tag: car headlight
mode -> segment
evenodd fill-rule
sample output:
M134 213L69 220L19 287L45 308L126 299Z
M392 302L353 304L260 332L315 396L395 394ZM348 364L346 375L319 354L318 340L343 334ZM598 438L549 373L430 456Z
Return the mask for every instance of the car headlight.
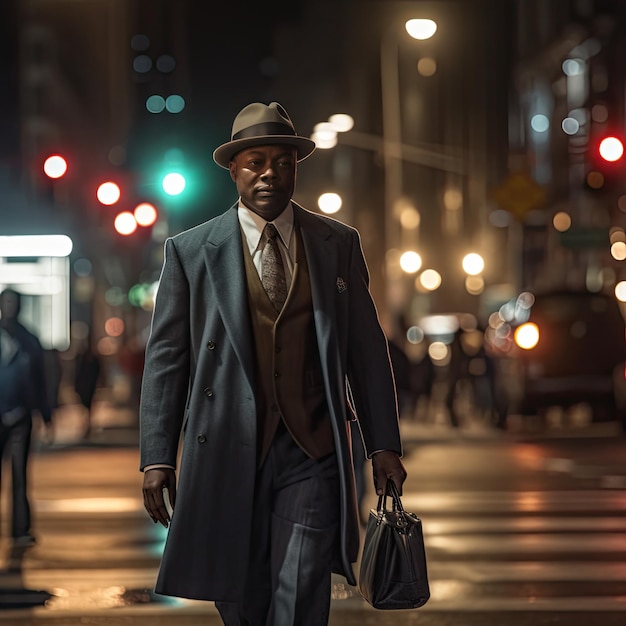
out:
M538 344L540 336L538 326L532 322L526 322L517 328L514 333L514 338L516 345L525 350L531 350Z

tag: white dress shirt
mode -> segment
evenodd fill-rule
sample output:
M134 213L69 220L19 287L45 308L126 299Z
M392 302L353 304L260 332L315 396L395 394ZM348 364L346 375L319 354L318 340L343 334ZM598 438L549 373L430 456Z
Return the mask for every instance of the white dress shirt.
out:
M256 269L261 278L262 252L268 238L262 235L267 221L246 207L239 200L238 211L238 218ZM287 288L289 289L293 273L295 254L295 237L293 236L294 222L293 206L290 202L282 213L272 222L278 231L279 248L284 265Z

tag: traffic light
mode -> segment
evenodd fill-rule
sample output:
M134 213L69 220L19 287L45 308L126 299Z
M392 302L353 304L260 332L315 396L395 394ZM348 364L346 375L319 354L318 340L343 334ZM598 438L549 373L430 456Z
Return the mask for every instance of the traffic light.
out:
M171 196L178 196L183 192L186 186L186 180L183 174L177 171L170 171L165 174L162 179L162 187L165 193Z
M46 158L43 165L43 170L47 177L53 179L58 179L62 177L67 173L68 167L66 159L61 154L53 154Z
M148 227L153 225L156 221L158 217L157 209L151 204L147 202L142 202L136 206L133 212L134 219L139 226Z
M588 188L594 191L601 191L619 181L623 181L625 177L624 164L624 140L616 133L604 133L591 142L588 157L589 168L586 173L585 183Z
M118 184L112 181L106 181L99 185L96 192L96 196L99 202L104 205L110 206L118 202L121 197L121 190Z
M610 163L614 163L620 160L624 154L624 146L622 140L614 136L608 136L601 139L598 145L598 152L601 159L606 162Z
M114 223L115 231L122 235L127 236L133 234L137 229L137 222L132 212L128 211L121 211L115 218Z
M131 235L137 231L138 227L142 227L147 228L153 225L156 221L158 217L158 212L156 208L153 204L146 202L141 202L135 206L134 211L124 210L119 212L114 220L114 228L120 235L127 236Z

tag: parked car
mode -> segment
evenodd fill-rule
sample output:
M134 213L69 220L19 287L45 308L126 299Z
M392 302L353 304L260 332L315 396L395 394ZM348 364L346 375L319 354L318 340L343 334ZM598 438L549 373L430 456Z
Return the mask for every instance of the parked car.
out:
M587 292L555 291L536 295L527 321L516 328L514 338L518 347L523 377L520 414L538 414L553 406L566 408L585 402L592 408L594 422L619 419L626 430L626 327L619 303L613 295Z

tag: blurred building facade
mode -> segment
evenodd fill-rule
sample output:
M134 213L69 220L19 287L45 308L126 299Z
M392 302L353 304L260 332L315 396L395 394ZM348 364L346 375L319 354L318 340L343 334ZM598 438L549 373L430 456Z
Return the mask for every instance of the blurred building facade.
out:
M110 355L122 353L135 372L149 324L151 287L158 278L163 237L223 212L236 200L230 177L211 162L212 149L229 138L233 115L250 100L279 100L293 116L298 132L307 136L333 113L348 113L356 123L331 150L319 150L300 168L296 199L314 211L321 192L340 193L344 204L336 217L359 228L368 261L374 295L382 315L410 322L433 312L469 312L483 319L521 290L562 283L596 284L618 279L619 263L593 237L620 225L623 214L614 188L594 191L585 186L590 147L598 133L624 128L623 3L618 0L462 0L432 1L355 0L279 1L271 11L246 1L228 3L220 20L200 19L201 1L6 0L2 4L2 108L0 152L1 234L53 231L72 235L72 320L84 323L94 344ZM154 201L160 212L158 224L125 239L112 226L113 212L142 200ZM189 172L187 195L179 200L165 197L158 188L158 175L171 162ZM68 153L69 173L54 183L40 173L43 155L62 150ZM96 183L107 178L121 181L124 197L114 210L94 200ZM410 18L429 18L437 23L436 35L420 42L407 36L403 25ZM408 249L421 255L422 267L411 274L400 269L399 255ZM460 263L469 251L481 255L486 267L476 275L469 276ZM554 227L554 214L568 213L574 226L569 235ZM426 269L437 273L442 283L436 289L416 282Z
M545 190L545 202L518 215L518 229L521 238L520 269L520 287L543 290L561 287L594 291L613 291L617 282L625 278L622 270L626 200L623 167L604 161L598 154L599 142L605 137L614 136L623 142L626 122L624 104L626 29L626 6L623 2L608 0L570 0L546 3L530 0L516 2L515 69L511 86L510 121L510 171L524 172Z

